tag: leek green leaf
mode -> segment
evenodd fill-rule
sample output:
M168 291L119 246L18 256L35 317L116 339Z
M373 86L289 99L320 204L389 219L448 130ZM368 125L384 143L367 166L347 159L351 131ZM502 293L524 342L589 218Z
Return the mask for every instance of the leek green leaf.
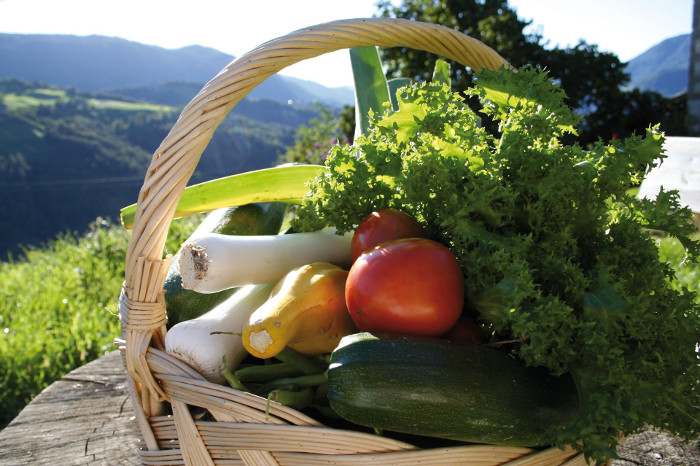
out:
M303 164L297 165L286 165L265 169L247 172L213 180L190 186L185 189L175 211L174 218L182 217L221 208L260 202L287 202L294 203L299 202L308 191L307 183L313 178L319 175L327 169L323 166ZM136 204L121 209L121 221L124 228L129 229L133 228Z
M351 64L353 72L356 100L356 135L368 133L369 126L370 110L377 115L381 115L384 110L384 104L391 101L387 81L383 73L377 47L359 47L350 49Z

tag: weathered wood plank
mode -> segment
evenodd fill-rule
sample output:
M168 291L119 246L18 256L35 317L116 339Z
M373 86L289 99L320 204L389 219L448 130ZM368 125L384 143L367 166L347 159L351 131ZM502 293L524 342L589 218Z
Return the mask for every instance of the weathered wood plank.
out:
M115 351L72 372L43 391L0 433L0 464L7 465L45 464L66 465L103 464L138 464L138 427L132 419L133 413L119 354Z
M650 430L645 430L627 439L618 449L619 460L613 461L613 466L635 466L639 465L648 466L671 466L695 466L700 465L700 441L688 443L667 433Z
M135 423L119 353L113 352L72 372L46 389L21 412L0 434L0 465L139 465L138 451L140 434ZM648 430L628 438L618 451L620 459L613 462L613 466L695 466L700 464L700 443L696 441L689 444L665 433Z

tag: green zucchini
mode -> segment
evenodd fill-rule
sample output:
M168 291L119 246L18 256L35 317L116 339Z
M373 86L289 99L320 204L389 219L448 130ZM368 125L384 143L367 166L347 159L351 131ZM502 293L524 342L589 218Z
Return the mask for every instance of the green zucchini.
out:
M367 332L344 337L332 354L328 373L328 396L331 408L346 421L376 429L476 443L534 447L548 445L546 432L550 429L562 429L572 424L578 415L578 397L574 382L570 376L554 377L544 369L529 367L505 352L488 347L429 340L379 339Z
M260 203L217 209L210 212L192 234L192 236L202 233L218 233L228 235L266 235L279 233L287 211L288 205L283 203Z
M217 209L208 213L190 237L203 233L217 233L229 235L263 235L279 233L286 216L288 205L281 203L267 203L263 204L253 204ZM211 309L233 294L238 288L233 288L210 294L204 294L182 288L182 282L178 264L179 250L173 259L164 283L166 312L168 317L168 328L180 322L198 317Z

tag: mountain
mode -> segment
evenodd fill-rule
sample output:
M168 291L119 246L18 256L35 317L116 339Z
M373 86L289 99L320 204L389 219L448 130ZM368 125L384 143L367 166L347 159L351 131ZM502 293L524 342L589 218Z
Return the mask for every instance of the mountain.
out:
M340 104L354 105L355 102L354 89L350 87L329 88L321 85L315 82L292 77L284 77L285 80L298 87L308 92L322 102L327 102L329 103L336 102Z
M172 50L117 38L94 35L89 36L0 33L0 79L13 78L63 87L71 87L90 92L102 92L119 89L155 86L166 81L186 81L198 83L198 89L235 58L214 49L195 45ZM276 74L255 88L251 93L251 97L306 104L316 100L331 106L353 105L355 95L350 87L329 88L313 83Z
M194 45L177 49L170 49L138 43L119 38L94 35L89 36L0 33L0 78L18 78L29 81L64 87L71 87L90 92L114 92L135 97L139 90L148 92L170 81L190 83L183 96L189 101L203 85L235 58L211 48ZM667 98L687 90L690 49L690 34L684 34L663 41L628 62L626 70L632 76L628 87L659 92ZM354 92L351 87L328 88L314 82L276 74L251 91L250 97L305 104L317 101L333 107L354 104ZM174 91L171 85L167 92Z
M135 202L153 153L177 119L181 106L155 103L107 94L92 93L14 79L0 80L0 200L0 260L21 254L21 246L38 245L65 231L82 233L96 217L118 219L120 208ZM246 98L222 122L207 147L190 182L195 183L236 173L274 166L288 146L293 145L297 128L319 115L318 109L312 106ZM187 84L173 85L174 89L189 89Z
M65 231L82 232L98 216L116 220L121 207L135 202L153 151L171 128L181 109L203 86L234 58L211 48L192 46L171 50L106 36L0 34L0 199L0 260L22 253L17 244L27 247L40 244ZM276 74L264 81L234 108L217 130L204 153L192 178L191 183L275 165L288 146L293 145L297 128L319 115L319 110L311 104L316 100L336 111L343 105L354 103L354 92L349 88L327 88L315 83Z
M684 34L664 40L628 62L626 70L632 77L628 87L635 88L645 91L655 91L667 97L671 97L686 91L688 87L690 52L690 34Z
M255 93L251 93L234 107L230 114L240 116L262 122L291 126L295 128L302 124L306 124L310 120L308 105L301 103L292 103L266 98L258 98ZM150 86L142 86L130 88L120 88L109 91L106 95L112 95L137 101L159 104L177 108L183 108L202 87L200 83L188 81L169 81ZM301 108L307 109L303 112L299 112Z

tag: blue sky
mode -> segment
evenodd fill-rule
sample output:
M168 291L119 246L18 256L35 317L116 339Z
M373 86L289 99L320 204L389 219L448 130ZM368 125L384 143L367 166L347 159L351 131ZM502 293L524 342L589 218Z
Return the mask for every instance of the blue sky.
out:
M376 0L200 0L196 1L168 0L0 0L0 32L17 33L45 33L82 35L97 34L120 37L139 42L171 48L195 44L207 46L238 56L268 40L300 28L332 20L372 16L376 11ZM551 46L575 45L580 39L599 46L600 50L614 52L624 61L630 60L650 47L667 38L690 32L692 28L693 0L585 0L574 1L552 0L510 0L509 5L516 10L521 19L533 20L532 28L549 40ZM316 81L329 86L351 85L352 80L346 51L341 51L286 68L282 73Z

